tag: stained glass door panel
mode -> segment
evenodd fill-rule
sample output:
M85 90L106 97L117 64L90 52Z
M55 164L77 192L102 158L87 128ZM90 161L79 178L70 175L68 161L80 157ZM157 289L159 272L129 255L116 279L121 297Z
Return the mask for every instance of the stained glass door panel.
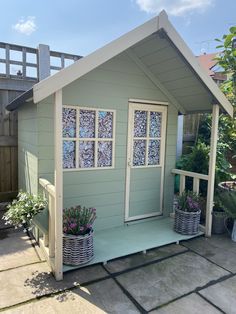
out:
M128 149L127 150L127 166L126 189L126 221L151 217L162 213L162 191L164 171L164 157L165 143L166 117L167 111L166 106L154 105L138 104L130 104L129 113Z

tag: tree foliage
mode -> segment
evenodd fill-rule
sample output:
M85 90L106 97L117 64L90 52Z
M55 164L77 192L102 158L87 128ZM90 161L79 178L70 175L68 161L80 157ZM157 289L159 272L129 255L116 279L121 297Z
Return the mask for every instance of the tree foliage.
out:
M234 116L232 117L222 113L219 118L219 126L217 150L216 171L216 184L222 181L231 179L235 177L229 171L231 166L228 160L229 153L232 155L236 155L236 43L234 45L234 38L236 40L236 26L229 28L229 34L224 35L221 39L217 39L215 40L221 44L215 48L219 48L221 51L215 59L217 60L217 64L222 68L225 74L227 74L227 79L220 87L222 91L234 107ZM203 114L200 121L197 141L190 154L181 157L177 165L181 169L203 173L208 173L211 130L212 116L209 114ZM206 186L200 185L200 189L203 195L206 193Z

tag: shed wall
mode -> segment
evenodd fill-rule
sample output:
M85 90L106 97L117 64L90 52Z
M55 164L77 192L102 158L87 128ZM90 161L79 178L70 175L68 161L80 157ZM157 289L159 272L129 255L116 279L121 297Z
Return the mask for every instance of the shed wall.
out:
M97 208L96 230L122 225L124 221L125 187L126 163L127 138L128 124L128 102L130 98L160 101L167 101L166 97L129 58L126 54L121 54L91 72L63 89L63 105L69 105L93 108L110 109L116 110L115 162L115 169L101 170L64 171L63 177L64 193L64 207L80 204L88 207L92 206ZM38 141L39 161L38 159L39 171L39 176L46 178L53 183L54 160L53 159L53 101L51 97L38 104L38 126L39 130ZM177 111L175 107L170 104L168 107L167 128L166 157L165 173L164 215L168 215L172 210L173 188L173 177L170 173L170 170L175 167L176 149L177 119Z
M37 106L31 102L24 104L18 112L18 147L19 179L19 189L33 193L37 193L38 189L38 146L37 148L38 140L38 129L37 110Z

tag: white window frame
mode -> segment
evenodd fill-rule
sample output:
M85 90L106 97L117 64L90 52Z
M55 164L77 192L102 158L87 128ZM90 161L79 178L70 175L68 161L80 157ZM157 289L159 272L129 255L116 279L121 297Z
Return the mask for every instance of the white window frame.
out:
M76 137L62 137L62 144L63 146L63 141L73 141L76 143L75 147L75 168L63 168L63 171L67 172L74 171L97 170L105 170L114 169L115 167L115 145L116 117L116 110L109 109L103 108L97 108L80 106L72 105L63 105L62 108L75 109L76 111ZM94 148L94 164L97 165L98 151L98 142L102 141L107 142L107 141L112 142L112 166L104 167L99 167L97 166L85 168L80 168L79 165L79 142L81 141L92 141L95 143ZM88 110L95 111L95 137L93 138L80 138L79 135L79 110ZM112 133L113 137L111 138L99 138L98 135L98 112L100 111L111 112L113 113L113 126Z
M135 169L150 168L155 168L162 167L164 162L164 158L165 152L164 152L166 132L166 107L161 106L160 103L153 104L158 106L156 112L161 113L161 128L160 137L150 137L149 135L150 121L150 117L148 113L147 118L147 136L145 137L135 137L133 133L134 133L134 112L135 110L146 111L148 112L153 111L153 105L144 104L130 103L130 110L132 110L130 114L131 118L130 135L130 145L128 153L129 154L130 164L131 168ZM134 166L133 163L133 151L134 141L136 140L145 140L146 142L145 161L145 165L138 166ZM148 163L148 151L149 147L148 145L150 140L159 140L160 142L160 151L159 162L158 164L150 165Z

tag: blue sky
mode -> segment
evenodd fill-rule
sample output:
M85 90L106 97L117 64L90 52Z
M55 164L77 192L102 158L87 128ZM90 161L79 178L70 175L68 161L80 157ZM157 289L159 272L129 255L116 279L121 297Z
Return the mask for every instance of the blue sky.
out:
M137 0L56 0L42 0L38 1L26 0L10 0L1 2L0 41L35 47L40 43L48 44L52 50L60 51L84 55L88 54L98 48L151 18L164 8L167 12L171 21L195 54L199 54L203 51L210 52L215 51L215 45L214 38L222 36L232 25L236 25L236 4L235 0Z

